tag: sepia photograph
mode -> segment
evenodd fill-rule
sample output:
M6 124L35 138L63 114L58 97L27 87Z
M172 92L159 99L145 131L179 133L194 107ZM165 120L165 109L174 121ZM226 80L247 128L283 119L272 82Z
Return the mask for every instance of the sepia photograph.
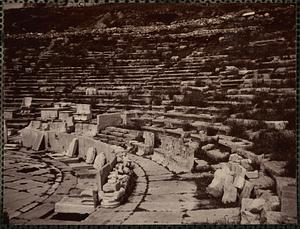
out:
M4 143L2 149L2 199L4 224L16 225L189 225L200 224L225 225L297 224L298 185L297 168L297 68L296 3L157 3L151 0L143 3L129 1L78 2L64 0L57 3L29 3L9 1L3 7L3 28L2 115Z

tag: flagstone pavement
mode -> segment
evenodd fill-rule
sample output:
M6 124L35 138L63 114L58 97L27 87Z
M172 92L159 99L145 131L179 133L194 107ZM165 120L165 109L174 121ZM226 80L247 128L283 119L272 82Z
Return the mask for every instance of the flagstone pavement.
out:
M45 152L21 151L5 151L4 176L4 208L8 212L11 224L36 224L40 225L57 224L112 224L116 225L125 224L179 224L210 223L210 216L214 214L214 220L222 221L229 215L239 214L239 208L228 208L215 211L219 206L219 201L210 197L205 193L205 188L211 179L198 174L189 174L175 175L164 167L147 158L141 157L134 155L130 155L131 160L135 162L135 167L134 171L137 175L136 186L126 203L114 209L107 209L99 207L93 213L82 219L78 218L63 218L55 217L54 207L55 203L69 193L72 188L76 186L77 180L73 174L72 169L65 164L56 160L49 158Z

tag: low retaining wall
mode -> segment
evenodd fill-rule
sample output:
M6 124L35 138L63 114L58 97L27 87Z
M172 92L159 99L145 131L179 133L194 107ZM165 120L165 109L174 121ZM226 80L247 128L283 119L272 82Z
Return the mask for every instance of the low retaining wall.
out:
M98 153L103 152L108 160L109 160L113 157L115 152L122 149L121 147L113 146L94 139L91 137L84 136L80 136L75 134L61 133L50 131L45 131L33 129L28 127L21 130L22 143L24 147L33 148L35 147L35 142L39 139L44 138L44 143L41 149L45 149L51 151L57 152L58 153L62 153L67 150L71 142L74 138L78 138L78 158L85 158L85 155L89 147L94 147Z

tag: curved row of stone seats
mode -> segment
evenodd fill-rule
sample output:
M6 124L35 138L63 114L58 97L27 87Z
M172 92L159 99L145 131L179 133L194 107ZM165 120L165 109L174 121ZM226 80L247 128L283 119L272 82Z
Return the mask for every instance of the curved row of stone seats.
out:
M55 212L62 213L78 213L83 214L93 212L99 203L98 198L98 192L102 191L103 186L106 182L107 178L109 174L117 163L116 155L123 152L123 148L118 147L104 143L98 140L88 137L79 136L75 134L60 133L49 131L43 131L30 126L21 130L22 145L27 148L31 148L34 150L46 150L50 152L56 152L49 155L69 165L75 173L77 177L77 184L72 193L78 193L75 195L73 194L65 197L55 205Z

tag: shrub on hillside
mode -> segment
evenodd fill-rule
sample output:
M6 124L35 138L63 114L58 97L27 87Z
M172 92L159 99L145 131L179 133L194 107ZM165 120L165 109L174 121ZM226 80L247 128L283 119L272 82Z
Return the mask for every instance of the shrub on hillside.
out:
M259 137L254 139L253 143L255 143L253 147L255 152L258 153L270 154L271 158L271 159L278 160L286 160L287 158L296 154L296 139L294 131L290 131L286 130L287 131L279 130L262 130L259 135Z

